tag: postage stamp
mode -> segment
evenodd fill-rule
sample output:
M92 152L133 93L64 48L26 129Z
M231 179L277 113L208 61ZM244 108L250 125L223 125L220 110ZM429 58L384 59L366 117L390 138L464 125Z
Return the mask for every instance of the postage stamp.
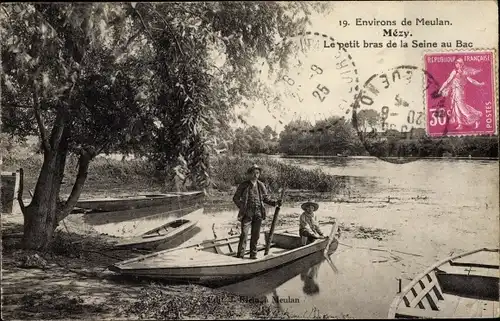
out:
M413 147L414 141L426 136L425 129L425 112L422 102L423 93L427 91L432 92L437 92L441 86L432 74L416 66L402 65L372 75L366 80L352 104L354 108L352 122L362 143L371 156L375 156L383 160L394 163L405 163L418 160L419 156L418 149ZM437 97L430 100L434 104L438 104Z
M491 50L478 51L433 53L424 54L424 67L427 72L433 75L441 85L437 91L428 89L425 95L426 119L426 131L429 136L437 137L442 136L493 135L497 133L495 81L494 73L495 61L495 52Z

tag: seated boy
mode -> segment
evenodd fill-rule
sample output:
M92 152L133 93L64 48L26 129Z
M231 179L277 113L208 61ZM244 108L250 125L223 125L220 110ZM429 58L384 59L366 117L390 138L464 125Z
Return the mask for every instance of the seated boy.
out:
M317 239L322 238L326 238L320 229L318 224L315 219L314 212L318 210L319 204L313 201L309 201L302 204L301 207L304 211L301 215L299 221L299 236L307 238L307 244L313 242Z

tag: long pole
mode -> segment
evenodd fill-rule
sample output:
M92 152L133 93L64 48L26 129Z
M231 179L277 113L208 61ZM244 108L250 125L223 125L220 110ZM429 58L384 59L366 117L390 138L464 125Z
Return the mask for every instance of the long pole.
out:
M269 233L268 237L266 241L266 246L264 255L267 255L269 252L275 227L280 209L280 206L277 206L275 210L274 214ZM283 188L281 192L280 199L282 201L284 197L284 195L285 189Z
M333 225L329 236L328 237L327 245L326 246L324 250L324 256L327 257L328 255L329 248L334 238L334 234L337 230L338 224L336 220L335 221Z
M330 234L328 238L328 241L323 254L324 254L325 260L328 262L334 273L338 273L338 270L332 261L328 254L329 248L334 238L334 235L335 233L338 229L338 224L336 220L335 221L332 227Z

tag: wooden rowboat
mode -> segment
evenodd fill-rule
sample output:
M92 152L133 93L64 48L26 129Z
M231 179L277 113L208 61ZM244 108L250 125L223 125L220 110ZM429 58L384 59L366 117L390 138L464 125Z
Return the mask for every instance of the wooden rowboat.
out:
M149 250L163 250L172 248L180 245L189 239L193 236L193 232L198 222L186 219L177 219L168 223L147 232L139 236L124 239L113 245L118 248L129 248Z
M307 245L302 245L301 237L297 234L293 234L286 232L275 232L268 255L264 256L265 240L269 232L262 232L258 246L258 252L257 259L246 259L236 258L236 253L239 240L238 236L222 239L210 240L194 245L167 250L141 256L117 263L109 267L110 270L124 275L144 277L163 280L204 284L219 285L237 282L249 278L312 254L323 251L328 243L328 239L319 239ZM329 253L333 253L337 248L339 242L335 239L330 245Z
M76 205L77 208L91 210L94 212L104 212L125 211L143 208L158 207L163 207L163 211L180 209L187 206L191 206L194 202L203 200L204 196L203 192L199 191L194 192L177 192L165 194L154 194L131 196L113 198L87 199L79 200Z
M499 307L499 264L500 260L499 249L491 249L483 248L446 258L435 264L416 277L392 302L388 316L390 318L491 318L500 316Z

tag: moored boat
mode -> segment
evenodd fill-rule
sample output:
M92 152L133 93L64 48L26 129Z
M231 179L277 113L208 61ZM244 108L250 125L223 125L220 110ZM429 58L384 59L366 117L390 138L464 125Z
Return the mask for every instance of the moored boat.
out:
M194 221L203 214L204 209L202 204L193 204L195 205L174 210L170 210L159 207L144 208L133 210L110 212L89 213L82 216L83 222L91 227L100 233L112 235L120 237L133 237L142 235L157 227L162 226L174 220L182 218Z
M123 239L114 245L117 248L130 248L156 251L159 250L163 250L173 248L180 245L189 239L194 235L193 230L195 229L198 222L187 219L177 219L138 236Z
M75 207L88 210L95 212L106 212L123 211L154 207L161 207L165 210L175 210L183 207L192 205L195 202L203 201L205 195L200 190L195 192L176 192L161 194L151 194L132 196L109 198L105 198L83 199L78 201Z
M498 249L481 248L476 250L449 257L431 266L419 275L398 294L391 304L388 318L491 318L500 316L499 305L499 268L500 258Z
M319 239L307 245L303 245L301 237L297 234L285 232L274 232L273 238L268 255L264 255L265 247L264 241L267 237L268 232L262 232L258 249L257 259L246 259L236 258L236 253L239 240L238 236L207 241L194 245L152 253L117 263L109 267L110 270L124 275L143 277L173 281L203 284L226 284L244 280L294 261L314 253L324 251L329 242L329 239ZM338 242L334 237L327 252L332 253L337 249Z

